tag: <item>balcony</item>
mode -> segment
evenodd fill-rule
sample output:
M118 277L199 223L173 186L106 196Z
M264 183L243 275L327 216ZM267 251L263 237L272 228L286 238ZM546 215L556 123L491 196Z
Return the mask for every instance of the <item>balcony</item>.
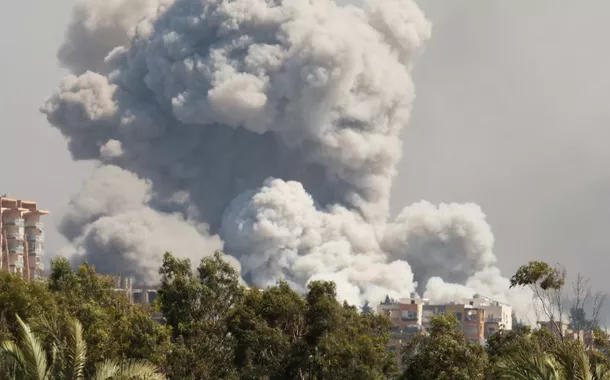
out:
M22 219L7 219L3 221L4 226L16 226L23 227L24 225L24 220Z
M24 252L24 248L25 247L16 245L17 246L9 246L8 248L8 252L11 254L23 254Z
M7 231L6 235L7 239L16 240L23 239L24 236L22 232L16 231Z
M42 231L44 228L44 222L29 222L25 227L29 229L33 229L34 228L40 230L38 231Z
M31 246L33 247L28 247L28 255L31 256L43 255L44 254L44 250L40 247Z
M33 234L27 236L27 239L28 243L39 243L44 242L44 233L41 233L37 235Z

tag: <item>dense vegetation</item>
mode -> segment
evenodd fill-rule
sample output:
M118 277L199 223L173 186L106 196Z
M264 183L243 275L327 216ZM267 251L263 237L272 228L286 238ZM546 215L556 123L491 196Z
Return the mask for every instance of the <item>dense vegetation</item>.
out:
M57 259L52 264L52 273L46 282L28 282L5 272L0 273L0 366L0 379L40 380L105 379L119 380L168 378L174 380L225 379L316 379L406 379L410 380L545 379L595 380L610 379L607 336L597 329L595 343L587 347L581 342L564 340L544 330L534 330L526 326L496 333L483 347L466 341L454 316L435 317L427 334L419 336L402 346L401 371L392 352L387 349L390 323L386 317L337 302L335 286L330 282L311 282L306 295L300 295L282 281L267 289L246 288L240 283L238 274L217 254L202 260L196 271L191 270L191 263L166 253L160 271L162 282L155 305L151 307L131 303L125 294L113 290L113 279L99 275L86 263L74 271L66 259ZM513 277L512 286L529 286L540 290L539 295L563 287L563 281L556 280L559 273L542 263L529 263ZM152 317L160 313L164 316L159 323Z

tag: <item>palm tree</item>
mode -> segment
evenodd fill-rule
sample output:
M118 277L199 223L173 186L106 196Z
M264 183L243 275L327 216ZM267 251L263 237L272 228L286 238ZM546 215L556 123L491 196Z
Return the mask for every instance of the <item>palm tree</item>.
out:
M610 368L604 363L594 360L590 360L590 354L580 342L565 342L552 352L537 353L522 352L499 363L495 369L492 378L500 380L610 380Z
M32 332L32 329L17 316L20 329L16 341L5 341L0 344L0 378L16 380L158 380L164 379L156 367L144 361L134 360L119 362L108 360L98 364L89 372L85 367L87 352L86 342L83 337L83 327L77 319L69 319L62 323L55 319L40 318L37 322L44 334L40 336ZM43 341L42 336L48 337L48 344Z
M493 378L500 380L562 380L558 362L550 355L532 355L522 352L515 356L507 359L499 363L495 369Z

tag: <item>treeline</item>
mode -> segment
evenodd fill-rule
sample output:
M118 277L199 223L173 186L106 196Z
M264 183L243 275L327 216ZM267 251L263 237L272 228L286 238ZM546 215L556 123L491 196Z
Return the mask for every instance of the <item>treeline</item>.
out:
M386 348L390 337L390 322L385 316L361 312L355 307L337 302L335 285L330 282L311 282L306 296L301 296L283 282L265 289L246 288L240 284L238 273L217 254L202 260L196 271L192 271L190 262L166 253L160 271L162 284L153 307L131 303L125 294L113 290L114 280L96 273L87 263L74 270L66 259L53 260L51 276L44 282L28 282L5 272L0 273L0 343L0 379L46 380L65 379L166 379L175 380L228 379L306 380L339 379L475 380L480 379L610 379L607 337L598 330L595 344L588 347L577 341L565 341L545 330L533 330L527 327L497 333L483 346L466 342L454 315L433 318L428 334L418 336L401 348L401 371L394 354ZM539 270L520 277L514 285L538 286L550 274ZM157 313L164 315L159 323L152 318Z

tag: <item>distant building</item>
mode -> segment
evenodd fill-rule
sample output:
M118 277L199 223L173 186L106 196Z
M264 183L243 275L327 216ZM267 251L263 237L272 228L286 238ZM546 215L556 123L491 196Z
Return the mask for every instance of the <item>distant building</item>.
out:
M400 357L400 347L419 333L425 333L429 329L432 316L437 315L454 314L460 322L460 326L466 339L472 342L483 344L489 336L501 329L512 330L512 307L475 294L473 298L442 304L433 304L427 299L420 298L416 293L412 293L408 299L392 300L388 298L377 307L377 312L387 315L391 320L392 325L389 346L391 351L395 352L398 361Z
M395 352L397 359L400 355L400 347L407 341L423 331L422 323L423 313L423 307L427 300L422 299L415 293L411 293L410 298L402 299L398 301L390 300L389 297L377 307L377 312L385 314L391 319L392 323L390 331L390 338L389 347L391 351Z
M148 287L134 288L134 278L130 277L114 276L115 284L114 290L120 292L124 292L129 298L132 302L145 305L151 305L155 300L157 296L158 287Z
M47 210L38 210L36 202L9 198L4 195L0 197L0 270L5 270L14 273L22 274L26 280L40 278L44 269L43 261L44 249L44 223L40 220L41 216L49 214Z
M571 328L570 323L562 322L551 320L549 321L538 321L538 326L542 329L548 330L558 338L563 340L570 341L574 341L578 340L582 342L587 346L593 343L594 336L592 330L578 330Z

